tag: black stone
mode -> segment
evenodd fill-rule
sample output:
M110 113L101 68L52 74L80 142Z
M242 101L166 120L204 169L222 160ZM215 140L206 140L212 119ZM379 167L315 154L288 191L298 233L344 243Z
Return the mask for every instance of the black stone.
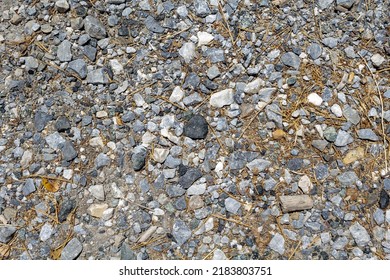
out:
M66 141L62 146L61 149L63 156L63 160L67 162L70 162L77 157L78 154L73 145L70 141Z
M66 200L61 204L60 209L58 215L58 219L60 223L64 222L75 207L76 204L74 200Z
M203 139L205 139L208 133L208 124L204 117L200 115L195 115L185 124L183 134L184 132L184 135L194 140Z
M390 198L389 197L388 193L384 190L383 189L380 193L379 202L379 207L382 209L386 209L389 205Z
M188 189L195 181L202 177L202 172L197 168L191 168L187 170L187 171L184 175L179 178L179 183L184 189Z

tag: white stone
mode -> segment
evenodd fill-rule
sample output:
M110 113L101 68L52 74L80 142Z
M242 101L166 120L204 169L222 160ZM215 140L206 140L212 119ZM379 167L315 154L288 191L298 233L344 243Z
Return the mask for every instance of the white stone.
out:
M189 63L196 55L195 48L195 44L191 42L187 42L189 43L184 43L182 47L179 50L179 55L182 56L186 63Z
M20 163L22 168L26 168L28 166L32 159L33 153L29 150L25 150L21 159Z
M44 241L48 240L51 236L53 231L53 226L49 223L45 223L42 227L40 233L39 238L40 236L40 240L44 242Z
M166 159L169 153L169 151L168 149L158 148L154 148L153 151L153 158L156 162L163 163Z
M218 108L222 108L224 106L234 103L233 92L233 90L231 89L226 89L221 91L220 91L211 95L209 103L210 103L210 105Z
M244 91L245 93L254 94L258 93L261 87L265 85L265 83L262 79L258 78L249 83L245 86Z
M331 111L335 116L340 118L343 115L342 112L341 106L337 104L333 104L331 107Z
M184 92L180 87L181 86L176 86L173 90L171 95L169 99L172 102L178 103L179 102L183 99L185 93Z
M305 175L301 177L298 183L299 188L304 192L302 193L308 194L312 187L312 184L309 177L306 175Z
M114 213L114 208L109 208L105 210L104 210L102 214L102 219L106 221L112 218L112 217Z
M188 187L187 194L188 196L195 195L201 195L205 193L207 184L206 183L202 184L192 185L189 189Z
M100 111L96 112L96 117L99 118L104 118L108 116L108 113L105 111Z
M115 182L111 184L111 193L114 198L123 198L123 193L120 189Z
M89 190L90 192L96 199L104 201L105 197L104 186L100 184L98 185L93 185L89 187Z
M148 146L155 140L156 136L155 136L151 133L148 131L142 136L142 143L144 146Z
M102 217L105 210L108 209L108 204L104 204L106 203L102 204L92 204L87 210L88 214L92 216L97 218L101 218Z
M222 250L218 249L216 251L215 249L213 256L213 260L227 260L227 258L225 254Z
M198 46L206 45L211 42L214 38L215 37L211 34L207 32L199 32L197 33L198 39Z
M63 172L63 177L68 180L70 180L72 178L73 174L73 170L71 169L65 169Z
M95 138L91 138L89 141L89 145L95 147L99 147L97 146L104 147L104 145L103 141L101 137L93 137Z
M308 98L308 102L309 102L316 106L320 106L322 104L323 100L317 93L311 93L310 95L309 93L307 100Z
M379 54L374 54L371 58L371 60L374 65L374 66L379 67L384 61L385 63L385 58Z
M112 59L111 61L110 59L110 65L112 70L115 75L119 75L119 74L123 73L124 69L121 63L116 59Z
M284 238L281 234L277 233L276 233L271 240L269 244L269 247L276 252L277 252L282 255L283 255L285 251L285 246L284 248L285 242Z

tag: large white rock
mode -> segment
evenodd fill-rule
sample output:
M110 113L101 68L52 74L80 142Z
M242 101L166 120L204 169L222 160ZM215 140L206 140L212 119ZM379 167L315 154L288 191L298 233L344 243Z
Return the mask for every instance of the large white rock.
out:
M340 116L341 118L343 114L342 111L341 106L337 104L333 104L331 107L331 111L335 116L340 118Z
M172 102L178 103L179 102L183 99L185 93L184 92L180 87L181 86L176 86L173 91L169 99Z
M261 87L265 85L265 83L262 79L258 78L249 83L245 86L244 91L245 93L254 94L259 92L260 88Z
M168 149L158 148L154 148L153 153L153 158L156 162L163 163L166 159L169 153L169 151Z
M307 99L309 103L311 103L316 106L320 106L322 104L323 100L317 93L312 93L308 95Z
M214 38L215 37L211 34L207 32L199 32L197 33L198 39L198 46L206 45L211 42Z
M179 55L182 56L186 63L189 63L196 55L195 48L195 44L191 42L187 42L189 43L184 43L180 49L179 50Z
M211 95L210 100L209 102L211 106L219 108L221 108L224 106L234 103L233 92L233 90L231 89L226 89L221 91L220 91Z

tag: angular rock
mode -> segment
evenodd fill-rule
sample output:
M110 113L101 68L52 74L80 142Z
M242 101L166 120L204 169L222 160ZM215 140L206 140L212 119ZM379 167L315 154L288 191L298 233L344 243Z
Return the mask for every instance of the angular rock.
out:
M336 4L339 5L344 8L349 9L353 6L356 0L336 0Z
M50 238L53 232L53 226L49 223L45 223L42 227L40 231L40 232L39 236L41 241L44 242Z
M338 132L337 136L334 142L334 145L338 147L342 147L346 146L354 141L353 137L347 132L343 130L340 129Z
M77 258L79 256L83 249L83 245L82 244L77 238L74 238L70 240L64 248L61 253L61 260L73 260Z
M365 228L362 226L357 222L351 226L350 227L349 229L355 241L358 246L365 246L371 241L370 236Z
M81 79L85 79L87 76L87 65L83 59L77 59L70 62L69 61L68 67L67 69L73 72L78 75Z
M183 187L181 188L187 189L196 181L202 177L202 172L197 168L189 168L179 179L179 185Z
M48 114L45 112L38 110L40 111L37 111L34 117L34 125L38 132L41 132L46 126L48 122L52 120L52 116Z
M104 203L105 204L93 204L88 207L87 212L90 215L97 218L101 218L103 216L103 212L108 209L108 204Z
M147 154L147 149L143 146L137 146L134 150L134 152L131 157L131 160L133 168L135 171L139 171L145 166L145 162Z
M92 16L87 16L84 20L84 27L86 31L89 35L90 37L98 39L102 39L106 37L107 35L106 29L105 28L103 24L96 18Z
M53 132L55 133L50 134L45 138L46 142L50 148L56 150L62 146L66 141L58 132Z
M378 141L379 139L379 138L372 129L361 129L357 131L357 134L360 139L374 141Z
M109 165L111 161L109 157L105 154L104 153L100 153L95 159L94 164L96 169L100 169L104 167Z
M291 52L287 52L281 56L281 62L287 66L294 67L292 68L298 69L300 65L300 59L295 53Z
M192 232L185 222L179 219L178 219L174 222L172 230L172 234L178 245L180 246L187 242L188 239L192 236Z
M160 23L155 20L152 16L148 16L145 20L144 23L147 29L152 32L157 33L163 33L165 29L160 25Z
M71 129L71 125L68 118L65 116L59 116L55 124L55 127L58 132L64 132Z
M211 106L219 108L222 108L223 106L230 105L234 102L233 94L233 90L231 89L226 89L215 93L211 95L210 100L209 102Z
M271 162L263 159L256 159L246 164L246 166L252 173L256 175L262 172L271 165Z
M265 83L262 79L258 78L249 83L245 86L244 91L245 93L254 94L258 93L260 89L260 87L265 85Z
M203 18L210 14L210 12L211 12L206 0L196 0L194 1L195 13L196 15Z
M237 214L237 213L241 206L241 203L234 199L230 197L229 197L225 199L225 206L226 210L233 214Z
M379 200L379 205L380 209L386 209L389 205L390 198L388 193L383 188L380 193Z
M34 180L35 179L29 178L27 179L26 180L24 186L23 184L22 192L24 196L27 196L36 191L36 188Z
M194 57L195 59L196 54L195 49L195 44L191 42L187 42L189 43L184 43L180 49L179 50L179 55L182 56L186 63L189 63Z
M94 85L104 84L108 84L109 83L109 79L107 74L106 73L105 69L101 68L99 69L98 69L88 72L87 78L87 82Z
M195 115L184 125L183 134L186 136L194 140L203 139L205 139L208 133L208 124L204 117L200 115Z
M0 243L6 244L11 240L13 236L16 231L16 228L13 226L8 225L4 226L1 226L0 229Z
M58 214L58 219L60 223L64 222L67 218L70 213L72 212L76 205L76 202L73 200L65 200L61 205Z
M347 171L337 176L338 181L343 185L348 186L355 184L355 182L359 179L354 171Z
M66 141L61 147L61 151L63 155L63 159L68 162L69 162L76 158L78 154L78 153L75 149L73 145L70 141Z
M315 60L321 56L322 52L322 48L319 44L313 43L307 48L307 51L310 57L314 60Z
M67 62L72 60L72 56L71 47L72 45L70 41L66 40L64 40L58 47L57 51L57 55L58 59L62 62Z
M274 251L280 254L281 255L283 255L285 251L285 240L283 236L281 234L277 233L276 233L271 240L268 246Z
M70 7L69 2L68 4L67 0L58 0L58 2L57 0L55 4L56 10L60 13L64 13L68 11Z

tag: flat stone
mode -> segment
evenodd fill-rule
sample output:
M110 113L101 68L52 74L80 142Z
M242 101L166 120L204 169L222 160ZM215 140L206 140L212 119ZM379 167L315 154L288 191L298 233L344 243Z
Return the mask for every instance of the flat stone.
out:
M93 185L88 188L90 189L88 189L92 196L93 196L97 199L103 201L105 200L105 195L104 186L100 184L96 185Z
M156 162L163 163L166 159L169 153L169 149L158 148L154 148L153 151L153 158Z
M356 0L336 0L336 4L339 5L344 8L349 9L353 6Z
M20 161L21 167L24 168L28 167L33 158L33 153L29 150L25 150L22 157Z
M87 16L84 20L84 27L89 36L93 38L100 39L106 38L107 34L106 30L103 24L96 18L92 16Z
M139 146L134 149L134 152L131 157L131 160L133 168L135 171L139 171L145 166L145 162L147 154L147 152L146 148L142 146Z
M337 134L337 136L334 142L334 145L338 147L342 147L346 146L354 141L354 140L351 135L347 132L343 130L340 129Z
M25 58L25 65L27 69L37 69L39 65L39 61L35 58L31 56L29 56Z
M179 219L178 219L174 222L172 230L172 234L176 241L179 246L180 246L187 242L187 240L191 238L192 234L192 232L185 222Z
M343 112L344 117L351 123L355 125L357 125L360 121L360 116L358 112L358 111L347 105L347 106L344 107Z
M87 65L83 59L78 59L70 62L69 61L68 67L67 69L73 72L78 75L81 79L85 79L87 76Z
M228 259L223 251L219 249L215 250L213 254L213 258L211 259L216 260L228 260Z
M172 92L172 93L169 99L172 102L177 103L181 101L182 101L183 98L185 94L183 90L179 87L181 86L176 86Z
M27 178L25 182L22 189L22 192L24 196L27 196L36 191L36 187L35 184L34 179L31 178Z
M61 116L57 118L55 125L56 130L59 132L64 132L68 130L70 130L71 126L69 119L65 116Z
M363 147L359 147L355 149L348 152L346 156L343 159L343 163L347 165L348 164L352 163L356 161L364 158L365 156L365 150Z
M104 203L105 204L93 204L88 207L87 212L90 215L97 218L101 218L103 216L103 212L107 209L108 209L108 204Z
M50 238L53 232L53 226L49 223L45 223L42 227L39 234L40 240L44 242Z
M285 240L283 236L281 234L277 233L276 233L271 240L268 246L274 251L280 254L281 255L283 255L285 251Z
M317 93L312 93L310 94L309 94L307 98L308 102L316 106L320 106L322 104L323 100Z
M61 205L58 214L58 219L61 223L65 221L70 213L72 212L76 205L76 202L73 200L65 200Z
M196 15L203 18L210 14L211 12L206 0L196 0L194 1L195 13Z
M354 184L355 184L358 179L358 178L355 172L353 171L347 171L337 176L338 181L343 185L346 186L350 186Z
M379 205L380 209L386 209L389 205L390 197L387 191L383 189L382 189L379 196Z
M124 243L123 243L120 250L121 260L137 260L137 257L135 253L128 244Z
M185 175L180 176L179 181L179 185L183 187L181 188L187 189L196 181L202 177L202 172L197 168L190 168L183 174Z
M371 60L374 66L376 67L380 67L386 60L384 57L379 54L374 54L371 58Z
M94 164L96 169L100 169L104 167L104 166L108 166L111 162L110 158L105 154L104 153L100 153L95 159Z
M229 197L225 199L225 207L227 211L233 214L237 214L237 213L241 206L241 203L234 199L230 197Z
M209 79L212 80L220 76L221 73L218 67L219 66L214 65L209 68L208 68L206 73Z
M38 132L41 132L46 126L48 122L52 120L52 116L48 114L45 112L38 110L35 115L34 118L34 125Z
M357 131L358 138L365 140L376 141L380 140L379 139L379 138L372 129L361 129Z
M77 238L74 238L70 240L64 248L61 253L61 260L73 260L77 258L79 256L83 249L83 245L82 244Z
M349 229L355 241L358 246L366 246L370 241L370 236L365 228L362 226L357 222L351 226L350 227Z
M58 59L62 62L67 62L72 60L72 56L71 47L72 45L70 41L66 40L64 40L58 47L57 51L57 55Z
M198 41L198 46L206 45L210 43L214 38L215 37L211 34L207 32L199 32L197 33Z
M307 48L307 51L310 57L314 60L318 59L321 56L322 52L322 48L319 44L313 43Z
M324 151L329 143L328 141L324 140L313 140L312 142L312 146L319 150L320 151Z
M87 73L87 82L94 85L104 84L108 84L109 82L108 76L103 68L98 69L94 70L93 70Z
M210 105L214 107L221 108L225 106L230 105L235 102L234 101L233 94L233 90L231 89L226 89L215 93L211 95L209 103L210 103Z
M257 175L262 172L271 165L271 162L267 160L261 159L256 159L246 164L246 166L253 174Z
M70 141L67 141L62 145L61 150L63 157L64 160L68 162L72 161L73 159L77 157L78 153L75 149L73 145Z
M324 38L322 41L323 44L328 47L332 49L336 47L338 44L338 39L333 37L327 37L329 38Z
M261 87L265 85L265 83L262 79L258 78L255 79L247 84L244 89L244 91L245 93L254 94L258 93Z
M203 139L205 139L208 133L208 124L204 117L200 115L194 115L184 126L183 130L183 134L187 137L188 137L194 140Z
M303 159L301 158L292 158L294 159L290 159L287 163L287 167L288 169L293 171L297 171L301 169L303 165Z
M282 117L280 107L276 104L274 103L267 106L266 107L266 114L267 118L271 121L274 121L278 127L282 127Z
M313 186L310 179L307 175L305 175L301 177L298 183L299 188L301 189L304 194L309 194L309 193Z
M323 135L326 140L330 142L334 142L336 139L338 134L335 128L331 126L327 127L323 132Z
M260 100L265 102L268 103L270 102L273 94L275 93L276 89L277 88L272 87L270 88L263 88L258 91L258 95Z
M179 48L179 52L178 50L180 56L182 56L186 63L189 63L196 55L195 48L195 44L191 42L186 42L188 43L184 43L180 49Z
M16 231L16 229L15 227L10 225L5 225L7 226L1 226L0 229L0 243L6 244L11 240L13 236Z
M300 65L300 59L295 53L291 52L287 52L281 56L281 62L287 66L294 67L292 68L298 69Z
M156 21L152 16L149 16L145 19L144 23L147 29L152 32L161 34L162 33L164 32L165 28L162 27L159 22Z
M58 132L54 132L54 133L48 135L45 139L46 143L48 144L50 148L55 150L60 149L58 148L66 142L66 141Z

